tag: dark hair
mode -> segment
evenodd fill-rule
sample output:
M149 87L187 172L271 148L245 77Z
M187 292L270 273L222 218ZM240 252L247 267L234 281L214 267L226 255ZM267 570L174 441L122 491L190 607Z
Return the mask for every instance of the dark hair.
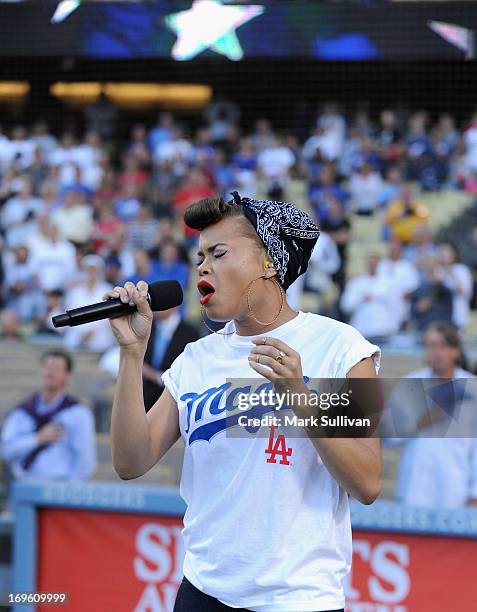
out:
M261 249L267 250L252 224L245 215L241 206L228 204L223 197L217 197L215 198L205 198L187 207L184 213L184 222L189 227L200 231L226 218L236 217L244 222L240 224L242 235L253 240Z
M73 360L70 354L66 351L60 348L54 348L48 350L42 354L40 361L42 363L49 357L63 358L67 370L70 374L73 370L73 364L74 366Z
M434 331L440 334L443 338L447 346L458 349L459 353L459 356L455 365L464 369L466 369L468 362L464 352L457 328L449 323L442 321L435 321L428 325L425 331L426 336L429 331Z

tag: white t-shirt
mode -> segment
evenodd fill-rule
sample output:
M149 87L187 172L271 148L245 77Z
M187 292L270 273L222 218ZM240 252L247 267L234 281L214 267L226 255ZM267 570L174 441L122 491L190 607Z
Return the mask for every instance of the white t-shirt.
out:
M184 519L183 537L185 546L184 575L198 589L232 607L241 607L260 612L302 612L344 608L343 580L350 570L352 550L348 495L327 471L309 437L285 439L287 448L292 450L288 465L267 462L268 437L232 438L226 435L225 396L227 378L262 378L249 366L247 357L254 345L250 339L258 336L240 336L235 333L228 335L212 334L188 345L163 376L163 382L178 403L180 429L186 446L181 482L181 494L188 506ZM265 335L280 339L300 353L304 375L310 377L345 378L349 369L363 358L373 355L377 372L380 360L380 347L370 344L355 328L327 317L300 311L296 317ZM234 331L234 322L228 322L222 332Z
M366 337L381 336L389 336L398 332L401 314L400 297L400 289L388 278L378 274L358 276L350 279L346 285L340 301L342 311L350 315L350 323ZM369 295L369 299L364 298Z

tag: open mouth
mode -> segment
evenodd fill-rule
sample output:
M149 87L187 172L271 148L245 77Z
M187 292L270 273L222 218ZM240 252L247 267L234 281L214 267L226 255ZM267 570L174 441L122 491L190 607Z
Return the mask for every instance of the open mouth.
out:
M215 292L215 289L208 281L202 280L198 283L197 287L201 295L199 302L203 305L207 304L210 300Z

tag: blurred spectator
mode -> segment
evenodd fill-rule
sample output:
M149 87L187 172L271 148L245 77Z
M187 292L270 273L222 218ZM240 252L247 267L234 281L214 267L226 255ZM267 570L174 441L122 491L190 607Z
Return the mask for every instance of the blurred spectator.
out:
M340 300L340 309L349 316L349 323L363 334L369 341L377 343L385 341L399 330L400 314L396 310L396 302L399 298L399 292L392 280L383 275L378 275L377 270L379 259L378 255L370 255L369 260L369 274L351 278L346 285Z
M317 118L317 127L321 132L321 143L319 147L325 157L331 161L338 159L342 152L346 133L346 123L344 118L339 112L337 106L333 103L328 103L324 105L322 113Z
M22 323L36 320L42 313L44 306L44 300L36 282L36 277L29 260L29 249L25 246L18 246L14 252L14 257L7 264L5 282L6 295L5 296L5 304L7 308L15 311Z
M2 458L10 465L12 474L16 478L25 477L39 479L76 480L91 478L95 472L97 459L94 420L91 410L71 395L67 394L66 389L71 379L73 364L71 356L62 350L54 349L43 354L41 361L41 390L26 399L8 414L2 427Z
M175 210L178 215L182 216L185 209L190 205L198 200L216 196L216 191L212 186L209 178L202 170L193 166L188 171L184 177L175 193L173 205ZM189 228L183 223L182 225L184 234L191 242L195 240L198 235L198 231Z
M127 243L127 231L124 225L116 232L111 234L106 247L101 251L101 255L104 259L106 267L105 270L105 276L108 282L113 285L117 285L122 278L131 276L134 272L134 261L133 252Z
M14 248L20 244L24 244L30 235L36 231L36 216L42 209L42 200L33 195L31 179L25 174L22 179L19 193L6 201L0 212L0 227L5 236L5 241L8 247Z
M402 247L401 242L391 239L388 246L388 257L380 259L377 268L377 274L389 280L395 288L396 292L395 296L396 298L395 306L400 328L410 317L410 295L420 286L420 277L417 268L410 262L402 258Z
M467 129L465 131L463 137L466 147L466 159L465 161L467 170L474 172L477 172L477 114L474 114Z
M327 214L319 223L320 230L329 234L336 244L340 260L340 264L338 269L333 275L333 279L337 284L340 294L344 287L346 276L346 272L348 252L348 245L351 239L351 227L349 219L345 212L344 207L340 200L332 195L327 195Z
M228 162L226 154L223 149L218 148L215 152L211 161L211 172L213 177L216 190L218 195L221 195L227 198L228 194L233 190L237 188L237 183L233 168Z
M103 259L97 255L88 255L81 260L81 266L86 274L86 279L81 281L69 290L65 297L65 308L68 310L89 304L102 301L104 294L111 289L111 285L104 281L104 271L105 265ZM67 328L64 335L65 346L72 350L77 349L102 352L112 344L113 339L108 320L101 320L84 325Z
M131 140L127 148L127 152L128 158L135 160L140 167L146 167L150 162L150 153L148 145L146 127L142 124L135 124L131 131Z
M43 214L49 215L57 208L62 207L58 197L58 189L56 183L51 181L45 180L42 184L39 192L41 197L42 205L42 210L41 208Z
M290 172L296 161L293 153L288 147L284 145L283 140L276 135L272 140L270 146L261 150L257 158L257 168L265 183L265 187L268 195L271 199L280 201L283 200L284 189L286 186L290 177Z
M407 403L405 395L407 387L400 385L401 389L389 406L399 434L410 436L390 441L405 444L399 463L395 495L400 502L410 506L442 509L457 508L467 505L477 505L477 442L475 438L453 437L446 418L445 430L438 426L449 411L458 408L455 403L447 407L446 411L435 402L425 401ZM426 367L408 374L404 378L441 379L448 382L439 386L443 393L451 385L454 398L459 395L459 388L449 381L461 382L474 375L458 366L462 356L462 350L457 332L452 326L437 321L429 327L424 338ZM464 404L461 403L460 418L455 420L457 425L462 422ZM470 411L475 407L475 397L473 405L467 404L465 410ZM410 405L417 410L411 414L405 409ZM476 389L469 385L466 389Z
M179 177L174 174L173 169L173 162L169 160L163 160L155 165L152 177L152 192L154 216L160 217L166 214L171 214L174 195L179 183Z
M419 287L411 294L411 317L416 326L416 329L421 332L425 331L432 322L441 321L451 324L453 317L453 296L452 292L444 283L444 274L436 255L428 255L421 260L421 268L424 272L424 276Z
M141 189L135 182L126 182L118 199L114 203L114 211L118 219L123 222L127 223L137 219L142 203L140 195Z
M127 279L122 280L120 284L124 285L125 281L129 281L136 285L141 280L143 280L149 284L157 280L156 261L155 263L147 251L140 248L135 248L133 252L135 270L133 275L128 277Z
M146 250L151 250L157 247L160 238L159 221L152 217L150 208L143 203L140 207L137 217L127 225L128 239L131 248L138 248Z
M419 111L413 114L410 118L408 124L408 132L405 139L407 158L407 173L406 177L408 181L416 181L420 180L422 161L423 157L431 152L431 143L427 133L427 124L428 118L426 112Z
M383 183L381 191L379 195L379 204L383 207L388 207L389 203L399 197L402 189L402 174L401 169L397 166L389 166L386 171L385 176L385 180ZM383 239L389 239L389 231L383 235Z
M316 217L322 224L326 219L329 213L330 197L338 199L342 206L345 206L350 196L348 192L343 189L338 180L336 174L335 165L327 163L322 166L319 173L318 183L310 185L309 195L310 203L314 210Z
M48 159L49 155L58 145L57 139L51 134L49 125L44 119L39 119L33 124L31 134L32 134L31 139L34 144L35 148L39 148L42 152L45 159Z
M464 328L469 324L470 304L473 292L473 278L469 267L459 261L459 257L457 249L453 243L447 242L443 242L438 248L437 256L438 260L438 264L442 267L443 283L451 290L453 298L453 308L452 323L458 328Z
M100 184L98 189L96 190L95 197L98 201L105 202L112 204L119 196L120 190L117 181L116 175L113 169L109 167L106 167L102 175Z
M146 411L150 409L160 396L164 388L161 377L165 370L169 368L176 357L181 354L188 343L196 341L199 337L196 327L181 319L179 307L167 310L154 312L154 319L145 355L143 367L143 392Z
M375 135L377 145L380 151L381 155L387 163L393 163L401 156L402 152L401 139L402 141L402 135L398 125L398 121L396 113L392 110L386 109L381 111L379 119L379 126Z
M362 141L360 136L360 132L358 127L354 125L349 125L341 156L337 161L339 172L342 176L350 176L354 168L362 162L362 158L361 147ZM318 147L317 151L320 153L319 157L322 158L321 151ZM312 163L313 159L309 161Z
M80 145L76 147L75 158L77 164L80 170L80 177L81 183L85 185L88 189L96 190L100 187L104 174L105 167L109 160L103 149L100 134L95 131L89 131L85 134L84 141Z
M257 161L257 155L251 139L245 138L240 140L239 146L237 151L232 158L232 165L234 169L234 173L237 184L237 188L243 197L255 198L257 189L256 175Z
M117 186L124 191L131 187L135 190L138 195L141 194L145 186L149 176L147 171L144 168L140 161L130 153L123 155L123 171L118 175L117 182Z
M415 228L421 223L429 218L429 209L420 201L415 199L412 186L409 184L404 184L400 191L399 197L390 202L385 216L384 223L389 226L391 236L402 243L407 244L412 241Z
M91 236L93 243L93 250L97 253L101 252L103 248L107 245L110 237L119 232L123 226L114 213L112 206L109 202L97 200L96 203L96 219Z
M214 144L225 147L230 138L232 129L234 125L240 118L240 110L236 103L230 100L220 96L211 101L206 108L204 113L204 117L207 122L212 141Z
M182 176L186 171L187 165L193 161L194 151L192 143L184 137L183 129L178 126L174 126L171 139L159 143L153 151L153 159L158 164L167 160L172 163L172 170L176 176Z
M156 270L156 280L177 280L181 285L184 291L186 290L188 282L189 270L187 263L181 259L181 254L177 243L172 240L165 240L161 242L159 254L159 260L155 268Z
M161 112L158 117L156 125L150 131L148 137L148 143L150 151L152 152L156 150L157 146L163 142L170 140L172 136L174 124L174 118L172 114L168 112Z
M354 172L351 177L348 186L354 206L355 212L360 215L372 215L378 206L383 186L383 182L380 174L374 170L370 163L364 162L360 166L357 172Z
M57 227L62 237L67 239L77 245L83 244L87 242L91 239L93 232L93 210L91 205L86 202L86 195L84 190L80 188L69 187L64 194L63 206L57 209L50 215L53 222Z
M7 339L18 339L22 338L22 334L20 328L21 322L16 312L12 310L6 309L0 312L0 338Z
M273 144L275 139L275 135L272 128L271 124L269 120L265 118L260 118L255 121L254 131L251 135L250 138L256 151L258 153L264 149L270 148Z
M22 125L17 125L12 129L11 138L8 144L7 153L7 164L11 164L16 170L22 171L27 169L32 164L34 155L35 143L28 136L27 129Z
M426 275L423 265L425 266L428 260L428 256L436 254L437 250L429 225L425 222L420 222L414 228L412 234L412 241L408 244L404 246L404 258L414 264L418 269L422 278Z
M46 303L43 311L38 318L36 332L39 334L50 334L56 336L60 336L65 332L65 328L55 328L52 322L52 318L65 312L64 301L64 292L59 289L54 289L45 293L45 297Z
M59 146L51 151L48 161L49 166L58 168L58 180L61 187L64 188L73 185L77 178L78 165L76 141L73 134L69 132L64 132L61 137Z
M118 109L109 99L104 92L101 92L96 102L86 107L84 112L87 128L89 130L94 131L99 133L102 139L109 140L114 134L116 126L116 122L118 115Z
M31 244L30 261L31 271L35 276L38 286L44 291L49 291L53 289L59 289L64 290L76 272L76 265L75 248L70 242L60 239L58 229L49 218L41 216L39 219L39 233L36 238Z
M39 147L35 147L33 154L33 160L31 164L28 169L28 176L31 181L32 185L32 193L39 193L42 185L48 175L48 166L45 160L45 155Z

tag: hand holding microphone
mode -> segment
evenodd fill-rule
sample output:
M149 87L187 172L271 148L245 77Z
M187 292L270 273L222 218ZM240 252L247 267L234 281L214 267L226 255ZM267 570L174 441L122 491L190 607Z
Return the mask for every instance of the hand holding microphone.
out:
M117 286L102 297L106 300L119 298L122 303L131 306L136 306L136 312L120 317L109 319L110 325L114 335L119 345L123 348L137 348L145 350L151 331L153 317L153 313L147 299L148 291L148 284L144 281L139 281L136 286L131 282L125 283L124 287Z
M180 284L176 281L169 280L154 282L149 285L144 281L139 281L136 286L131 282L125 283L124 287L117 286L103 296L103 302L70 310L65 313L52 318L54 327L74 326L105 319L109 319L111 328L120 346L124 348L140 348L145 350L152 326L153 311L165 310L181 305L183 298L183 293Z

